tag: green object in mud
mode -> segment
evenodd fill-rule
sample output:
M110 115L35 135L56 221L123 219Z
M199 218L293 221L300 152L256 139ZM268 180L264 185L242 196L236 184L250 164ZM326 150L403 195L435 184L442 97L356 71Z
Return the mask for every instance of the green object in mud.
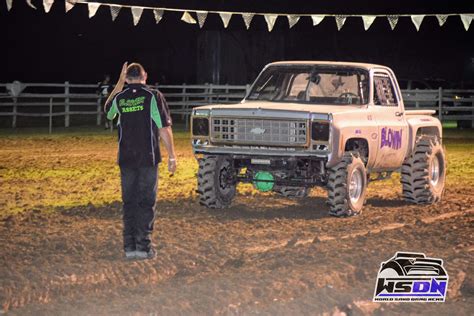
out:
M265 192L272 190L274 186L274 179L273 175L269 172L264 171L261 171L257 172L254 178L254 182L253 183L256 188L260 191Z

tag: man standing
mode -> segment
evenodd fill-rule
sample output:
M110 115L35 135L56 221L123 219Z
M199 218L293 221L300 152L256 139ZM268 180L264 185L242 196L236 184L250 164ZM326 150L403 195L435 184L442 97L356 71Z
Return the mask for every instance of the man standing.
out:
M150 259L156 257L156 252L152 246L151 235L153 230L158 171L157 167L161 160L159 142L161 137L165 145L169 156L168 163L168 169L170 173L174 173L176 169L176 158L171 127L172 122L167 104L164 97L159 91L148 89L146 85L147 74L142 66L137 63L130 64L124 63L120 78L105 105L105 111L109 120L113 120L115 116L119 114L118 125L119 140L118 161L120 169L123 206L123 238L125 257L129 259ZM125 81L129 85L123 90Z

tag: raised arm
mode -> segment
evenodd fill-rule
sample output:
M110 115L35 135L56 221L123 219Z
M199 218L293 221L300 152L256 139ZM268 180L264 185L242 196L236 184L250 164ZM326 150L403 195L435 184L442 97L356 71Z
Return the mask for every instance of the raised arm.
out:
M108 113L107 112L107 105L111 103L116 94L122 91L125 83L126 73L128 65L128 62L125 62L122 67L121 73L118 81L115 86L115 87L108 97L105 103L104 108L104 112Z

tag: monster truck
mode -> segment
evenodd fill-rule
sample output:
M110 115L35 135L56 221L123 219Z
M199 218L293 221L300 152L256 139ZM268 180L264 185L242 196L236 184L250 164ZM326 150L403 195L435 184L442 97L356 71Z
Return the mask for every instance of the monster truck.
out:
M236 193L236 186L239 182L252 183L259 191L272 191L287 197L305 197L311 187L319 186L327 189L330 214L339 217L351 216L360 213L365 202L367 185L371 181L385 179L395 172L400 171L404 200L419 204L438 202L443 196L446 172L446 159L442 143L442 128L439 120L431 116L435 112L428 110L405 110L397 80L392 70L384 66L360 63L336 62L299 61L295 62L278 62L267 65L259 75L243 100L237 104L200 106L193 109L191 118L193 150L199 164L197 178L200 203L210 208L228 208Z

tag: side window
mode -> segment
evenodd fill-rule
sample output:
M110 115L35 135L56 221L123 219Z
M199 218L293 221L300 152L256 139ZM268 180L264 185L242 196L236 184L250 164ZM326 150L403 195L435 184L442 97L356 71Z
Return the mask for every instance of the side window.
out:
M380 75L374 75L374 104L384 106L397 106L397 100L395 95L395 91L389 77Z

